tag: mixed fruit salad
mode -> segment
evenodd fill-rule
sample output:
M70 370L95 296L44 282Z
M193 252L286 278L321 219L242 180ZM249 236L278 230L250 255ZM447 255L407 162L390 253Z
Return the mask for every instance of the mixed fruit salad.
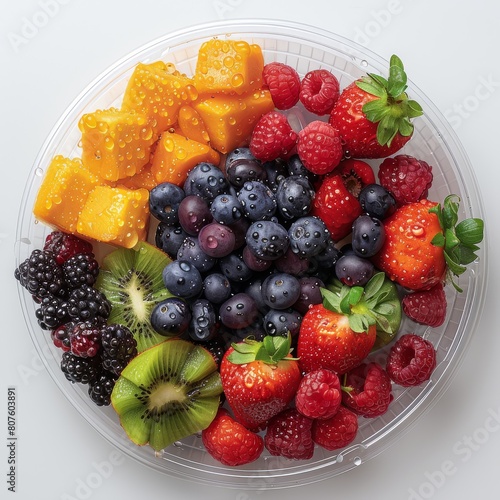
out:
M36 319L61 351L60 368L69 382L88 385L88 395L97 406L112 405L128 438L159 451L192 434L200 434L207 452L224 465L237 466L255 461L264 451L293 460L310 460L316 447L337 451L355 440L360 418L375 418L387 412L393 398L393 386L411 387L428 382L437 363L434 344L412 331L400 331L403 317L435 329L447 319L446 285L461 291L457 279L476 258L483 235L483 220L473 218L458 221L460 199L452 193L443 200L428 200L434 169L425 161L399 151L413 136L412 120L424 113L419 104L407 97L407 76L400 58L392 56L387 77L369 73L342 89L336 76L328 69L314 69L301 77L293 67L279 62L265 62L260 46L243 41L211 39L200 46L194 75L181 74L173 64L159 61L134 67L120 107L94 111L80 117L81 158L54 157L45 173L32 210L36 219L50 228L44 244L16 267L15 276L36 302ZM299 106L314 117L299 130L292 127L288 113ZM386 345L384 361L370 355Z

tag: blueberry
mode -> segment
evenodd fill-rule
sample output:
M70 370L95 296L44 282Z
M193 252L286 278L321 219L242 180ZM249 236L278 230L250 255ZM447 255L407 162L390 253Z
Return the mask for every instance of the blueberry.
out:
M228 180L231 185L240 188L248 181L255 180L263 181L267 179L267 174L260 161L253 156L248 148L237 148L227 155L225 164L226 170L226 175Z
M300 295L300 285L298 279L291 275L286 273L274 273L266 278L262 283L261 289L264 302L271 308L282 310L291 307L298 299Z
M264 314L269 310L269 308L264 301L262 294L262 279L253 279L244 290L244 293L248 294L252 298L253 298L256 304L259 311Z
M179 206L178 213L180 226L184 229L185 232L191 235L197 235L203 226L204 226L213 220L209 205L206 200L196 195L187 195L181 202Z
M161 222L157 227L155 235L155 243L157 247L167 253L171 258L175 258L179 249L181 246L185 238L189 236L180 226L171 226Z
M210 301L205 299L197 299L191 303L191 320L188 327L188 334L192 340L202 342L213 339L217 332L217 319L214 307Z
M174 295L184 298L190 298L195 297L202 291L203 281L200 273L193 264L185 260L176 260L167 265L164 269L162 275L165 287Z
M311 305L313 305L322 303L322 297L320 289L325 287L324 282L317 277L311 277L303 277L299 279L300 291L299 299L295 302L293 307L302 314L305 314Z
M251 224L247 231L245 239L249 249L255 256L263 260L274 260L284 255L289 246L289 239L287 230L283 226L276 222L272 221L259 221Z
M192 264L202 273L209 271L216 263L216 259L209 255L207 255L201 247L197 238L193 236L187 236L184 240L177 253L177 260L186 260Z
M276 192L281 181L287 177L288 173L286 164L282 159L277 159L272 161L266 162L263 165L264 170L266 171L267 179L266 183L270 189L274 192Z
M392 213L393 213L396 207L396 202L391 193L387 191L384 187L378 184L369 184L360 191L359 200L361 206L363 210L370 215L379 219L383 219Z
M261 272L269 269L272 265L272 261L266 260L261 259L255 256L251 251L248 246L245 246L242 251L242 256L243 260L248 267L252 270L257 272Z
M223 302L229 298L231 294L231 286L229 281L226 276L220 273L213 273L206 276L203 282L203 292L204 296L214 304L219 304Z
M184 184L184 190L186 195L196 195L210 202L217 196L226 192L228 188L228 183L222 171L216 166L210 163L202 162L195 166L189 173Z
M231 281L236 282L240 282L247 281L253 276L253 272L246 264L243 258L242 254L234 252L220 259L219 264L221 270L224 275Z
M188 304L184 301L176 297L172 297L164 300L157 304L153 309L151 313L150 321L153 328L158 334L165 336L172 336L181 334L187 329L191 319L191 313Z
M279 212L284 219L293 219L307 215L310 212L315 192L308 178L294 175L282 180L279 185L276 194L276 199Z
M314 174L305 167L297 154L290 156L287 162L287 170L289 176L299 176L307 178L311 183L317 179L317 175Z
M334 267L337 261L340 256L340 251L334 246L334 242L330 238L326 248L314 257L314 258L317 263L319 268L326 269L330 269Z
M277 271L286 273L291 274L295 276L300 276L304 274L308 271L309 267L309 263L308 259L305 259L293 252L291 248L289 247L283 256L280 257L274 261L274 265Z
M289 333L291 334L292 338L297 336L299 332L302 319L302 315L294 309L290 308L285 310L270 309L264 317L264 327L266 334L273 336L285 336Z
M370 260L360 257L353 253L348 253L340 257L336 263L335 268L335 274L341 282L349 286L363 286L370 280L374 273L375 269Z
M293 252L304 258L309 258L314 256L326 249L331 238L330 234L323 221L319 218L315 216L306 216L295 220L291 225L288 231L290 242L290 246Z
M178 209L181 202L185 196L184 190L173 183L166 182L159 184L150 190L149 202L150 212L156 219L169 225L176 225L178 222Z
M229 194L223 194L217 196L213 201L210 208L214 220L222 224L232 224L239 220L243 215L243 208L237 197Z
M362 257L370 257L375 255L383 246L385 239L385 231L384 226L379 219L368 215L361 215L353 222L352 237L352 248L356 254Z
M257 181L246 181L238 193L238 199L241 204L244 213L250 220L255 221L263 220L271 218L276 212L277 205L275 197L272 191L264 183Z
M223 324L229 328L236 329L246 328L254 322L258 316L258 310L255 301L248 294L242 293L238 293L230 298L222 304L219 310L220 319Z
M221 258L227 256L233 251L235 244L235 236L232 230L227 225L223 225L216 222L212 222L203 227L200 231L198 237L199 245L204 252L211 257L216 258Z

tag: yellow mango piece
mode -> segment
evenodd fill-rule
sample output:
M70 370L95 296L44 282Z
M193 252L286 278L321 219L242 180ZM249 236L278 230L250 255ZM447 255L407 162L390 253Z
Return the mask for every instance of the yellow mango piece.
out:
M81 145L82 149L82 160L92 173L107 181L114 181L137 174L149 160L151 146L155 140L154 132L149 124L145 115L133 112L126 112L113 108L105 110L100 110L83 115L79 122L79 127L82 133Z
M209 146L193 140L174 132L165 132L161 137L154 153L152 163L152 172L156 179L157 183L170 182L182 186L186 178L189 171L199 163L206 162L218 165L220 160L220 155Z
M262 74L264 66L263 54L260 46L241 40L229 40L211 39L201 45L198 55L194 78L195 85L199 93L211 93L242 94L262 87Z
M239 96L229 96L220 94L213 96L204 96L192 105L203 120L209 134L211 147L222 153L227 153L237 147L241 147L247 144L257 121L266 113L274 109L274 104L268 90L261 89Z
M139 173L131 177L126 178L121 180L117 182L117 185L131 189L136 189L143 188L149 191L154 188L158 184L152 172L150 163L148 163Z
M178 128L181 134L200 143L209 144L210 138L205 125L199 113L191 106L184 106L180 108L178 118Z
M193 80L179 73L172 64L168 64L161 61L157 61L149 64L140 63L135 67L134 71L127 84L122 103L122 110L133 110L147 116L152 127L157 137L171 126L176 123L179 109L184 105L188 104L198 96Z
M89 192L100 183L100 179L87 170L79 158L71 159L58 155L53 158L47 169L36 197L33 210L34 216L40 221L52 227L68 233L75 233L77 229L77 221L85 203Z
M79 234L94 240L128 248L132 248L140 241L146 241L149 219L149 192L145 189L128 189L123 187L97 186L90 193L78 219L77 230Z

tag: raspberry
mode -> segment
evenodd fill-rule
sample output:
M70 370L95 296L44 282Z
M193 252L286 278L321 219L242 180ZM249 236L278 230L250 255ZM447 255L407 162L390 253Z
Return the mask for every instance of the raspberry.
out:
M398 155L392 158L387 158L381 163L378 174L381 185L391 193L399 206L418 201L427 197L429 189L433 180L432 167L425 162L408 155Z
M252 432L232 418L226 410L221 408L212 422L206 429L202 431L202 441L208 453L214 458L225 465L234 466L246 464L254 461L259 457L264 447L264 443L262 437Z
M137 355L137 343L131 331L125 326L117 324L112 324L104 327L101 331L101 339L103 367L118 376L131 359Z
M52 231L46 238L43 250L52 252L58 265L62 265L66 261L73 256L80 253L88 254L92 254L93 248L91 244L73 235L58 231Z
M358 420L357 415L350 410L343 406L340 406L339 410L332 418L323 420L319 419L313 421L312 430L312 438L315 443L328 450L334 450L345 447L355 439L358 429Z
M403 297L402 302L403 311L409 318L418 323L433 327L437 327L443 324L446 316L447 303L443 285L438 284L429 290L411 293Z
M343 153L341 141L339 133L335 128L327 123L318 120L311 122L303 129L298 133L297 152L301 161L308 170L315 174L321 175L329 173L340 163Z
M326 369L319 369L307 373L301 381L295 397L295 402L297 410L303 415L312 419L324 419L331 418L338 411L342 398L340 381L336 373Z
M70 333L70 348L72 353L78 356L86 358L89 357L93 357L97 355L101 346L101 325L98 323L94 323L90 321L76 323Z
M110 314L111 304L99 290L87 285L84 285L71 291L68 300L68 310L70 318L75 321L86 321L96 319L106 320Z
M388 355L387 360L386 370L390 378L396 383L405 387L416 386L429 379L436 365L436 352L431 342L414 334L405 334L399 338L391 348Z
M93 380L93 381L89 383L88 393L91 399L96 405L101 406L108 406L111 401L111 394L115 384L117 377L115 374L105 371L104 371Z
M359 415L370 418L384 414L387 410L392 399L391 386L391 380L383 368L378 363L372 362L362 364L347 373L342 400L344 405Z
M253 131L249 147L252 154L258 159L265 162L274 160L278 158L286 159L294 153L297 140L297 135L290 125L285 115L274 110L263 115L257 123Z
M301 83L299 98L302 103L307 110L318 115L325 115L330 113L335 103L338 99L340 94L340 87L339 82L335 76L329 71L325 69L317 69L309 72L305 75Z
M64 262L62 266L66 282L71 289L78 288L83 285L93 286L97 278L99 271L99 264L92 254L85 254L82 253L74 255Z
M295 69L285 64L277 62L273 62L264 66L263 73L263 79L269 90L274 104L277 109L284 110L291 108L298 102L300 89L300 77Z
M35 315L41 328L47 330L51 330L60 326L67 322L69 319L67 302L61 298L48 295L42 298L40 303L40 307L35 311Z
M68 380L74 383L81 383L86 384L91 382L96 379L101 369L100 360L98 357L88 358L83 358L70 352L64 352L61 359L61 369L67 379Z
M40 302L42 298L48 295L62 297L66 295L67 291L62 269L58 265L55 260L53 252L36 249L30 255L15 271L14 275L21 285L28 290L33 297L35 301Z

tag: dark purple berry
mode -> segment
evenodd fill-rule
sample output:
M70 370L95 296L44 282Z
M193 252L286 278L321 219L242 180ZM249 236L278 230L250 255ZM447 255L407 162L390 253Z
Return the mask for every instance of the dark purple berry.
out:
M239 220L243 217L243 209L237 197L237 196L229 194L223 194L216 197L211 204L210 210L214 220L221 224L232 224Z
M179 206L185 195L184 191L181 187L169 182L165 182L159 184L150 190L149 203L150 211L153 216L160 221L171 226L178 224L178 212Z
M320 289L325 286L323 281L316 277L311 276L309 277L303 277L299 279L300 291L299 299L294 303L293 307L303 315L307 312L310 306L313 305L322 303L322 297Z
M195 297L202 291L203 281L201 275L194 265L187 261L183 260L176 260L167 265L164 269L162 274L165 287L174 295L184 298L190 298Z
M196 195L210 202L219 195L227 192L228 186L228 182L223 173L218 167L210 163L202 162L197 165L189 172L184 185L185 196Z
M274 195L270 188L261 182L257 181L247 181L238 193L238 199L247 218L253 221L268 220L275 214L277 206L276 200Z
M229 298L231 294L231 286L229 281L227 277L220 273L212 273L205 277L203 284L203 293L206 298L215 304L219 304L223 302Z
M199 238L192 236L187 236L184 240L177 253L177 260L186 260L192 264L202 273L206 272L213 268L217 260L212 256L208 255L201 247Z
M258 311L256 303L248 294L242 293L238 293L230 298L221 305L219 312L221 322L227 327L233 329L240 329L248 327L255 321L258 316Z
M170 297L158 303L151 312L150 321L153 328L159 334L167 337L181 335L188 328L191 318L191 312L187 303L182 299L175 297Z
M338 279L343 283L349 286L362 286L366 284L374 274L374 266L370 260L360 257L353 253L348 253L348 254L341 256L336 263L335 268L335 273Z
M246 242L251 252L257 257L264 260L274 260L284 255L289 246L289 238L287 230L283 226L276 222L272 221L260 221L252 223L246 232Z
M265 316L263 321L266 334L273 336L287 336L289 332L292 337L296 337L299 333L300 327L302 320L302 315L294 309L290 308L284 310L270 309Z
M187 195L181 202L178 209L179 223L183 230L190 235L197 235L203 226L204 226L213 220L207 201L200 197L195 195Z
M385 240L385 231L383 223L377 218L366 215L361 215L354 221L352 231L352 248L356 254L362 257L373 257L382 247Z
M200 248L209 256L213 258L221 258L227 256L233 251L235 244L235 236L232 230L226 225L221 224L217 222L212 222L203 227L199 232L198 239Z
M286 273L276 273L267 277L262 283L262 294L264 302L271 308L282 310L291 307L298 299L300 295L300 285L298 279L291 275Z
M331 239L330 234L323 221L319 218L315 216L306 216L295 220L291 225L288 231L290 242L290 246L293 252L304 258L314 257L326 249Z
M379 184L369 184L361 190L358 199L363 210L371 216L382 219L392 214L396 208L396 202L392 194Z
M197 299L191 303L190 307L191 311L191 320L187 330L190 338L195 341L204 342L213 339L217 332L217 318L215 310L211 302L206 299Z
M276 199L279 212L284 219L292 220L296 218L306 216L310 211L315 192L309 180L305 177L293 175L283 180L279 185L276 194Z

